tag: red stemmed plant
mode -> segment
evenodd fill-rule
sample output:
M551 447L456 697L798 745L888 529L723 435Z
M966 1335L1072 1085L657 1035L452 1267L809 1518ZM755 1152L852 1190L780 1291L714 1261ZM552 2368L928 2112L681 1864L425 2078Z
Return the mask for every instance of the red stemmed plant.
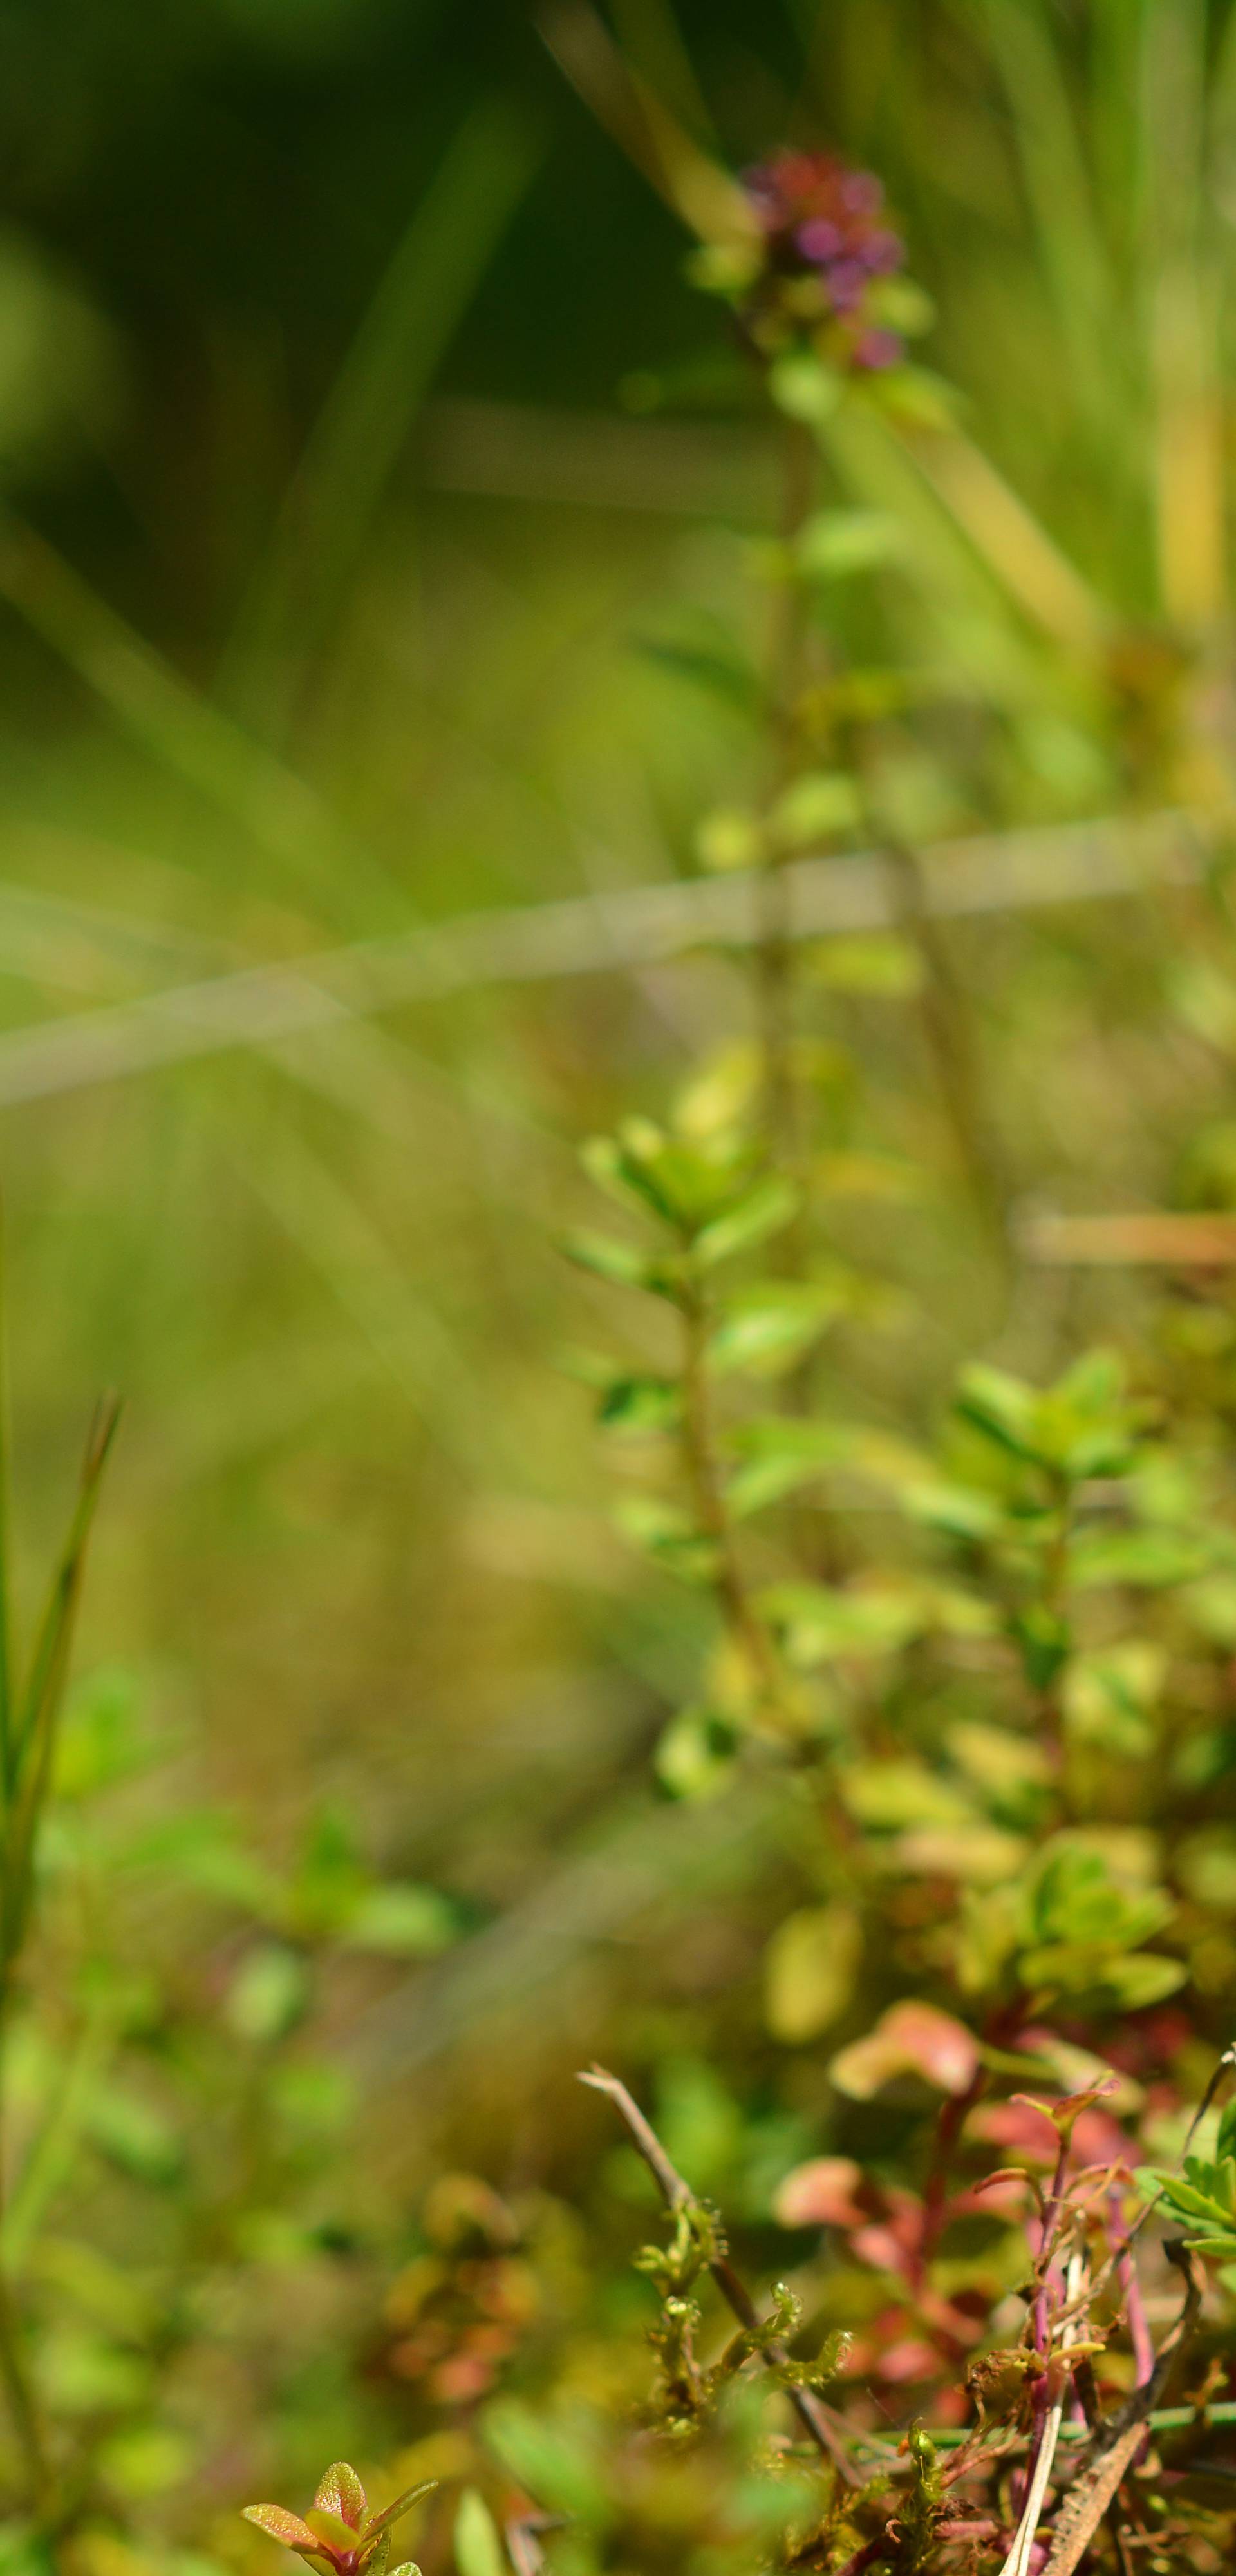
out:
M312 2506L303 2517L284 2507L263 2502L243 2509L246 2518L317 2570L333 2571L333 2576L386 2576L393 2526L437 2481L425 2481L404 2492L380 2512L370 2513L365 2488L355 2469L344 2461L329 2466L319 2484ZM404 2562L391 2576L420 2576L413 2562Z

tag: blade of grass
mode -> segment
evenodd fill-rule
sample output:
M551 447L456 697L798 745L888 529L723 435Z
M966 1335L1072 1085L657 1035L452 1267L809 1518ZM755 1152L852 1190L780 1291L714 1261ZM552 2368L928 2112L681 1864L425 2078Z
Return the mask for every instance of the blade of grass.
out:
M1040 258L1068 354L1070 371L1092 429L1112 444L1113 463L1121 447L1123 373L1119 367L1118 313L1108 254L1097 219L1069 85L1047 13L1038 0L985 0L985 22L990 49L1004 86L1028 203L1034 220Z
M39 1826L51 1776L57 1724L70 1655L85 1557L103 1475L120 1417L119 1400L107 1397L98 1407L88 1437L76 1505L37 1634L30 1671L14 1730L16 1785L8 1813L0 1903L0 2018L26 1931Z
M16 1789L18 1766L12 1693L11 1653L10 1473L11 1449L11 1419L7 1324L7 1245L4 1207L0 1202L0 1810L6 1817Z
M264 559L254 575L218 677L229 702L258 707L277 732L284 730L311 652L319 644L372 524L377 506L443 355L541 161L541 138L527 118L501 99L486 99L469 111L388 265L295 472Z
M613 12L621 42L630 60L687 128L716 144L716 129L670 0L613 0Z
M358 929L409 915L410 907L374 854L358 843L308 783L249 737L241 727L179 676L44 539L10 513L0 523L0 599L6 600L105 704L127 733L162 765L231 816L302 898L311 891L326 915Z
M842 404L820 432L837 471L851 492L895 517L907 540L908 563L931 615L947 635L951 650L982 697L1004 704L1040 697L1051 676L1017 612L1025 603L1011 598L1006 582L931 485L916 449L873 411Z
M470 1478L486 1484L503 1465L511 1475L518 1469L508 1435L483 1402L481 1389L454 1333L426 1294L409 1279L395 1253L355 1195L311 1144L282 1125L276 1152L238 1154L234 1131L219 1140L236 1170L350 1318L441 1449Z
M1138 282L1135 271L1144 219L1144 194L1146 181L1144 120L1140 111L1140 69L1147 11L1158 0L1091 0L1090 23L1089 120L1097 187L1115 256L1123 273L1126 294L1135 292Z
M1096 657L1110 637L1112 621L1103 603L1033 513L974 442L952 430L903 433L903 441L924 476L1012 599L1053 641L1088 658Z
M629 65L589 0L544 0L534 14L538 32L563 74L601 125L690 230L706 240L749 237L753 220L743 194L724 168L695 143L648 82Z
M30 2149L0 2220L0 2263L10 2282L20 2274L25 2257L48 2209L71 2175L86 2113L115 2043L114 2004L98 1998L66 2060L43 2127Z

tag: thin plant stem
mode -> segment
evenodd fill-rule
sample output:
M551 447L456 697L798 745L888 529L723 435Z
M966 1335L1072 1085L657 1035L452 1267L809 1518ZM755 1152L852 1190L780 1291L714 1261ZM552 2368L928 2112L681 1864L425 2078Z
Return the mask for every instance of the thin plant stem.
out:
M12 1608L11 1599L9 1515L10 1407L5 1300L7 1281L7 1248L4 1232L4 1214L0 1206L0 1813L6 1813L15 1787L16 1753L10 1641Z
M57 1719L66 1676L85 1553L100 1483L118 1420L118 1405L112 1399L99 1406L88 1437L78 1499L37 1638L20 1713L8 1696L6 1675L3 1794L0 1810L3 1838L0 1853L0 2359L0 2375L15 2433L25 2458L32 2510L45 2522L52 2510L53 2471L36 2392L23 2349L22 2327L3 2244L5 2145L4 2053L15 1975L30 1930L37 1836L51 1781ZM7 1560L0 1562L0 1590L7 1610Z
M29 2499L36 2513L45 2514L50 2508L52 2493L52 2474L41 2420L22 2348L20 2326L9 2284L0 2266L0 2370L13 2423L27 2463Z
M774 749L767 801L770 810L801 766L802 742L798 705L803 685L809 622L807 594L791 558L813 504L817 463L815 443L802 423L786 422L782 442L782 504L779 535L786 560L774 592L768 644L767 711ZM794 942L790 877L783 857L773 855L762 868L758 885L757 1004L764 1063L764 1117L770 1159L796 1175L802 1153L798 1092L793 1058Z
M714 1557L714 1586L726 1623L772 1708L785 1704L785 1681L773 1641L751 1602L726 1501L718 1452L708 1372L708 1307L704 1291L696 1281L688 1280L683 1297L683 1450L696 1518Z
M919 859L908 843L885 836L894 913L917 952L922 972L920 1015L939 1090L958 1153L985 1226L1006 1260L1008 1253L1008 1215L1013 1195L1000 1147L987 1117L970 1008L945 944L925 902Z

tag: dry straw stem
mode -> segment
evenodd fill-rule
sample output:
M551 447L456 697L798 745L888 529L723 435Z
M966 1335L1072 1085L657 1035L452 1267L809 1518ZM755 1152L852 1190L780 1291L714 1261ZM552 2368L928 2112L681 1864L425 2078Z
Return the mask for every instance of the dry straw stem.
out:
M1201 2259L1183 2249L1171 2251L1186 2275L1186 2293L1182 2312L1160 2348L1152 2378L1113 2422L1099 2427L1097 2456L1082 2470L1058 2515L1050 2553L1041 2576L1072 2576L1132 2466L1147 2433L1147 2421L1198 2319L1206 2283Z
M759 879L746 874L652 885L529 907L481 912L454 921L199 980L0 1035L0 1107L61 1094L176 1064L257 1047L486 985L545 981L660 964L699 949L751 949L761 936ZM944 920L1084 901L1135 897L1200 881L1208 863L1210 836L1202 817L1173 808L1131 822L1118 818L939 842L917 855L923 913ZM895 927L901 909L885 855L870 851L797 860L781 872L788 936L796 941Z
M578 2077L582 2083L606 2095L614 2104L627 2127L636 2148L650 2168L671 2212L693 2205L696 2196L674 2166L646 2118L622 2081L596 2064ZM862 2484L862 2473L855 2468L829 2410L807 2389L787 2387L787 2397L816 2447L830 2460L849 2485ZM748 2291L724 2255L708 2265L711 2276L739 2323L749 2331L760 2326L758 2313ZM789 2359L783 2345L773 2342L764 2347L770 2362L777 2367Z
M1033 1263L1058 1267L1145 1266L1193 1269L1221 1269L1236 1266L1236 1218L1209 1212L1195 1214L1156 1210L1075 1215L1035 1209L1025 1214L1018 1226L1018 1247Z
M1001 2576L1027 2576L1057 2449L1070 2382L1069 2372L1062 2362L1058 2388L1044 2420L1019 2528L1001 2570ZM1085 2257L1076 2251L1070 2258L1066 2276L1066 2299L1070 2309L1081 2300L1085 2275ZM1074 2313L1064 2325L1058 2350L1062 2357L1076 2340L1080 2316Z

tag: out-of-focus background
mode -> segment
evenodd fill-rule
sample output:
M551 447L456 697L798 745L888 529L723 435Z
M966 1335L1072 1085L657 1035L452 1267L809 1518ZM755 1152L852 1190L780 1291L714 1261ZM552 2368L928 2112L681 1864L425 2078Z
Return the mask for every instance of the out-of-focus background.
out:
M230 2503L251 2466L425 2433L425 2360L377 2325L388 2253L444 2165L561 2207L595 2185L599 2121L570 2075L591 2054L661 2069L667 2117L725 2172L728 2065L747 2110L748 2165L809 2147L817 2072L787 2063L762 2025L757 1963L796 1853L793 1801L676 1808L649 1785L649 1750L693 1674L703 1614L626 1548L571 1351L641 1326L561 1260L556 1238L589 1208L578 1141L632 1102L650 1106L746 1004L724 959L624 963L618 911L597 912L598 965L568 972L551 923L520 974L483 942L434 990L368 1007L364 947L442 923L696 878L699 815L741 794L755 755L726 668L759 618L747 558L775 510L770 434L732 367L723 315L685 282L683 229L603 121L610 63L588 11L533 18L499 0L10 0L0 13L0 869L0 1111L22 1586L32 1600L95 1388L118 1385L127 1409L85 1605L78 1726L126 1854L97 1931L154 2035L110 2145L157 2176L210 2135L212 2078L180 2024L218 2004L223 2051L293 2024L299 1964L364 1901L369 1926L325 1961L299 2101L308 2235L250 2224L245 2298L271 2317L262 2442L240 2425L223 2266L171 2451L127 2454L139 2509L187 2548L185 2491ZM1205 682L1195 767L1224 718L1221 581L1188 514L1231 430L1226 277L1236 196L1236 65L1224 7L991 0L613 0L610 31L685 130L735 168L794 132L878 168L938 318L923 360L958 390L996 554L923 518L921 553L841 614L937 675L940 725L904 755L906 811L923 841L1176 806L1191 787L1165 709ZM1161 914L1135 900L985 913L952 927L1010 1205L1100 1211L1222 1191L1224 1070L1184 1018L1163 1019ZM835 1099L836 1249L870 1284L843 1309L827 1363L848 1412L923 1437L965 1351L1050 1369L1079 1334L1138 1312L1136 1279L1025 1260L1009 1283L958 1170L919 1017L862 959L820 992L819 1026L860 1068ZM1092 599L1112 625L1104 683L1076 677L1059 630ZM1179 1160L1205 1116L1218 1139L1204 1185ZM347 2365L319 2353L342 2299ZM184 2066L201 2134L178 2146ZM157 2271L168 2220L128 2250Z

